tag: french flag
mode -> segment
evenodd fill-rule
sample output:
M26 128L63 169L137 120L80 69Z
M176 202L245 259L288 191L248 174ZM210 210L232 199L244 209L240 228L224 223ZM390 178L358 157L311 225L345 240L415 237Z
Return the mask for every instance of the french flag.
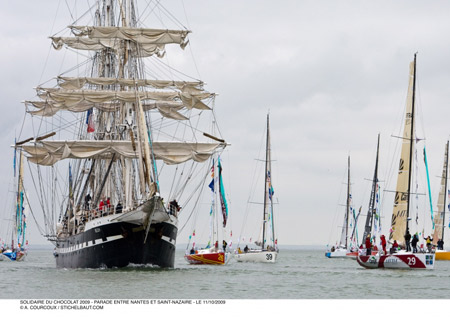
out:
M86 124L88 125L87 128L87 132L90 133L95 131L93 115L93 108L92 108L87 111L87 115Z

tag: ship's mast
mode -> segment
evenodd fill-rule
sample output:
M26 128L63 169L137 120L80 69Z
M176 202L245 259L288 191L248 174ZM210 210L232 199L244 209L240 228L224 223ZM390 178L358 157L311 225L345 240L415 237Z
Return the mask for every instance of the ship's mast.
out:
M414 56L413 84L412 91L412 107L410 117L411 115L411 121L410 142L409 165L408 180L407 201L406 228L405 235L409 230L409 225L408 221L410 213L410 198L411 190L412 168L412 164L414 145L415 140L414 131L415 108L415 97L416 75L416 58L417 52Z
M373 222L373 217L376 211L375 205L378 179L378 166L379 152L380 134L378 134L377 150L376 155L376 160L373 180L372 181L372 188L369 206L369 210L367 215L364 233L363 238L363 242L367 236L371 234L372 230Z
M265 188L263 218L263 223L262 240L261 245L262 243L262 249L264 249L266 236L266 225L268 216L269 192L269 178L272 176L269 176L270 170L270 143L269 120L269 113L267 116L267 124L266 147L265 170Z
M346 207L345 226L345 247L347 250L348 242L348 232L350 205L350 156L348 156L348 171L347 190L347 196Z
M445 168L445 178L444 195L443 212L442 210L443 215L442 220L442 231L441 238L443 242L444 240L444 233L445 225L444 227L445 220L446 202L447 192L448 172L448 157L449 145L449 141L447 141L446 149Z

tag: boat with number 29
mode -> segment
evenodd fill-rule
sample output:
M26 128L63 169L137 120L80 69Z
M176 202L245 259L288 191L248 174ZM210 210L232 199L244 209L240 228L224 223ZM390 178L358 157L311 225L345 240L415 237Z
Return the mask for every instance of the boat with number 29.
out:
M399 250L395 248L385 254L380 251L375 255L365 255L359 254L356 261L363 267L371 269L378 268L401 269L434 269L435 255L432 251L411 251L409 246L406 241L405 236L409 234L410 208L412 205L411 190L413 163L417 164L417 160L413 160L413 155L416 151L415 114L416 54L412 63L410 64L409 83L404 126L402 139L401 153L397 181L397 185L392 217L389 243L396 243L405 249ZM424 147L424 160L426 165L426 153Z

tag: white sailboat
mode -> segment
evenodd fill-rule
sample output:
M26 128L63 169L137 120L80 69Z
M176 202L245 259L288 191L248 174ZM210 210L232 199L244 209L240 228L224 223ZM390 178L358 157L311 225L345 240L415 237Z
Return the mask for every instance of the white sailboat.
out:
M412 251L408 248L399 250L397 246L405 248L407 245L405 241L405 235L409 234L410 228L410 208L412 206L412 183L413 163L418 163L413 160L416 146L415 121L416 54L410 65L410 75L404 127L402 139L402 145L397 180L397 184L391 223L389 241L393 246L392 253L385 254L380 252L375 255L358 255L357 260L360 265L366 268L416 269L434 269L435 254L428 252L419 252Z
M237 262L253 262L272 263L276 262L278 255L277 239L275 237L274 219L273 210L273 195L274 193L272 185L271 152L270 132L269 119L269 115L267 115L266 141L265 164L265 173L264 202L262 225L261 240L255 243L260 247L253 249L249 249L247 245L242 251L239 246L239 244L235 252L234 257Z
M358 249L357 240L356 241L357 235L356 227L357 217L354 210L352 206L351 184L350 175L350 156L348 156L347 175L347 189L345 211L343 223L341 230L340 240L336 246L329 247L327 251L325 252L325 256L329 258L356 258ZM349 230L349 229L351 229L351 234Z
M436 215L434 221L435 226L435 230L433 236L433 245L436 245L435 258L437 260L450 260L450 251L444 249L445 219L447 207L446 200L448 193L447 187L448 171L448 160L449 142L447 141L445 149L445 153L441 181L440 190L438 198Z

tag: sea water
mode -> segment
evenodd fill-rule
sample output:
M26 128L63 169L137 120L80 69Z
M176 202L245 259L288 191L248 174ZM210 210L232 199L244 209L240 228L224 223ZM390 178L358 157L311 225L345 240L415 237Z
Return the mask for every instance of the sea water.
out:
M297 247L281 249L276 263L239 263L232 259L226 266L202 265L188 265L183 258L184 250L177 249L174 269L162 269L151 266L130 266L119 269L64 269L56 268L52 250L36 250L30 249L26 260L22 262L13 262L6 260L0 262L0 299L231 299L406 299L450 299L450 261L436 261L434 270L397 270L381 269L371 270L360 267L354 259L329 259L324 256L326 249Z

